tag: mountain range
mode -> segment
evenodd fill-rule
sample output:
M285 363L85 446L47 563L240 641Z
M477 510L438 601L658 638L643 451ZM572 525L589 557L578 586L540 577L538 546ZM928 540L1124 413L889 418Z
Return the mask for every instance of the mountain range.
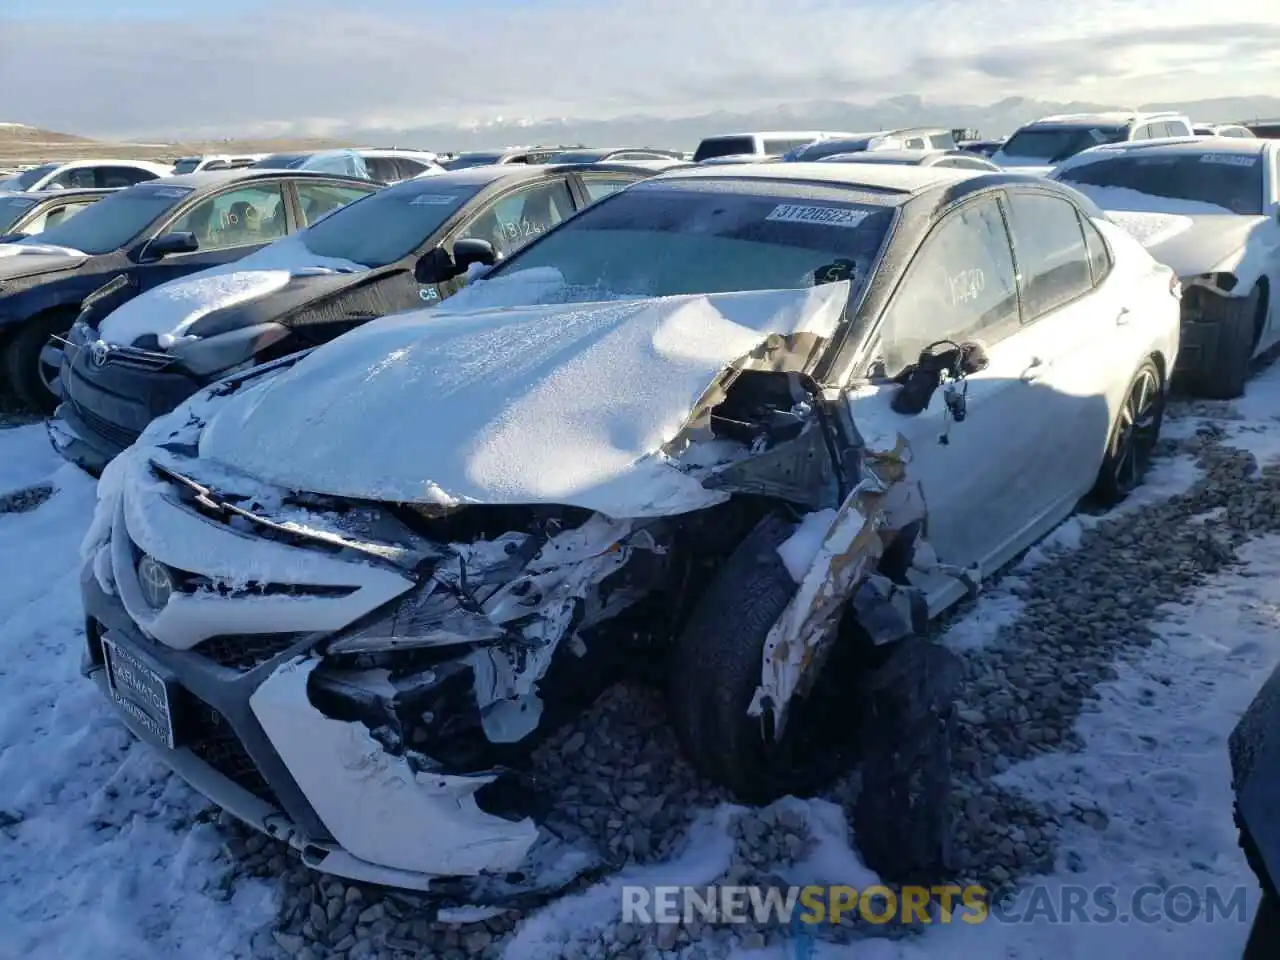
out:
M1053 102L1014 96L986 106L929 103L913 95L902 95L867 105L831 100L816 100L747 112L715 112L680 118L633 115L604 120L561 118L541 120L501 118L464 124L435 124L406 129L367 128L357 125L340 135L345 141L444 150L468 150L527 144L586 144L604 146L646 146L691 149L703 136L740 131L797 129L859 132L922 125L977 129L983 137L1005 136L1024 123L1050 114L1095 112L1114 109L1176 110L1204 122L1280 117L1280 96L1229 97L1189 102L1120 105L1083 102Z

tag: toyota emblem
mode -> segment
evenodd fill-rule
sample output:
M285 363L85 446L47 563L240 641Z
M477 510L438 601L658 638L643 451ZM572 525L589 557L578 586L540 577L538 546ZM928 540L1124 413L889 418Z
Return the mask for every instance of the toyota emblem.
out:
M90 357L92 365L97 368L105 366L108 361L110 352L110 346L105 342L101 340L97 340L90 346Z
M137 578L145 601L151 609L159 610L164 608L173 592L174 586L173 578L167 568L150 556L143 556L137 567Z

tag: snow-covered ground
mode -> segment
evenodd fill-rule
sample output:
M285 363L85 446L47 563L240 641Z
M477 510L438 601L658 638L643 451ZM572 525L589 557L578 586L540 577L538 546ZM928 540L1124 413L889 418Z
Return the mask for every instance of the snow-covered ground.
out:
M358 935L363 924L384 922L352 887L344 895L360 917L332 951L308 939L289 916L324 925L324 901L290 906L295 887L244 871L245 842L129 736L94 686L78 674L81 646L77 550L94 505L92 481L53 457L38 425L0 430L0 499L24 487L48 485L49 498L0 515L0 903L0 957L114 958L272 956L410 957L421 928L406 914L380 942ZM1280 498L1266 478L1239 476L1236 491L1198 507L1206 469L1231 471L1232 450L1248 450L1261 464L1280 461L1280 368L1260 375L1241 402L1182 408L1166 432L1183 447L1162 460L1141 496L1114 514L1069 520L946 629L944 643L977 659L1025 643L1027 611L1044 609L1038 579L1093 562L1108 526L1144 517L1188 531L1195 549L1235 549L1239 564L1210 571L1177 600L1152 607L1142 644L1120 643L1110 679L1091 685L1073 725L1076 745L1046 745L1001 766L993 782L1050 812L1059 826L1050 873L1016 875L1023 903L1034 887L1113 885L1120 901L1147 884L1247 889L1250 917L1257 895L1232 829L1226 736L1280 655L1280 534L1236 520L1251 498ZM736 942L723 931L635 950L618 928L622 883L706 885L723 878L741 842L740 808L712 805L693 815L687 844L669 857L630 866L620 875L507 923L500 933L464 926L420 955L535 958L648 956L788 960L792 957L924 960L1160 958L1237 958L1248 932L1243 922L939 924L919 935L809 944ZM839 806L824 800L781 804L792 821L804 821L808 847L775 873L787 881L864 885L873 878L858 861ZM1134 553L1147 542L1139 533L1120 532L1104 549ZM1196 460L1206 433L1218 447L1218 461ZM1146 565L1162 558L1138 552L1126 561Z

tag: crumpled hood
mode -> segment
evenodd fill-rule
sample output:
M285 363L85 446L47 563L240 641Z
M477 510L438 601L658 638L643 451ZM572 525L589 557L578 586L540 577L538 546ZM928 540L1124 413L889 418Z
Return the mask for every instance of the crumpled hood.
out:
M200 455L288 489L363 499L425 503L556 503L580 506L616 517L663 515L699 508L725 499L673 465L659 450L678 433L699 399L725 367L753 352L772 336L807 333L829 338L841 320L851 286L845 281L815 288L469 311L441 307L374 321L320 347L286 371L221 402L200 438Z
M1141 242L1156 259L1169 266L1182 278L1222 269L1233 271L1253 231L1268 221L1266 217L1251 217L1227 214L1219 215L1182 215L1172 211L1167 213L1120 211L1112 211L1107 215Z
M99 326L99 337L110 343L131 345L142 336L154 335L165 348L185 336L192 325L209 314L271 296L298 279L367 272L368 268L348 261L321 257L312 254L294 235L272 243L248 257L170 281L125 302L102 320Z
M57 248L48 248L24 247L18 244L0 244L0 281L9 280L74 269L83 263L88 259L87 255L71 252L59 252Z

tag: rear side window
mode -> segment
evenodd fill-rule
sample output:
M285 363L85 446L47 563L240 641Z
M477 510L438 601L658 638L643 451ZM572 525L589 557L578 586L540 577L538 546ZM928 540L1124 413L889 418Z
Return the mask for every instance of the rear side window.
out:
M955 150L957 146L954 136L949 132L945 133L937 133L929 135L929 140L932 148L943 150Z
M157 174L144 169L133 167L100 167L96 169L96 181L93 185L100 188L122 188L157 179Z
M1179 120L1165 121L1166 136L1173 137L1183 137L1191 135L1191 131L1188 125L1183 121Z
M589 202L594 202L612 194L635 181L634 178L616 178L600 176L583 177L583 185L588 196Z
M764 154L769 156L780 155L807 145L814 141L806 138L789 138L785 139L779 139L765 140L762 145Z
M1000 204L993 196L970 202L946 217L927 237L904 277L882 321L882 355L888 375L895 375L918 360L921 351L938 340L978 340L990 345L1018 327L1018 305L1014 264Z
M1025 322L1032 322L1088 292L1093 285L1089 251L1075 206L1062 198L1042 194L1021 193L1010 196L1012 230L1024 289Z
M1096 227L1087 216L1081 216L1081 221L1085 236L1086 246L1088 251L1093 285L1098 286L1110 272L1112 265L1111 255L1105 241Z
M699 145L693 157L694 163L714 157L756 153L754 138L747 136L742 137L719 137L704 139Z

